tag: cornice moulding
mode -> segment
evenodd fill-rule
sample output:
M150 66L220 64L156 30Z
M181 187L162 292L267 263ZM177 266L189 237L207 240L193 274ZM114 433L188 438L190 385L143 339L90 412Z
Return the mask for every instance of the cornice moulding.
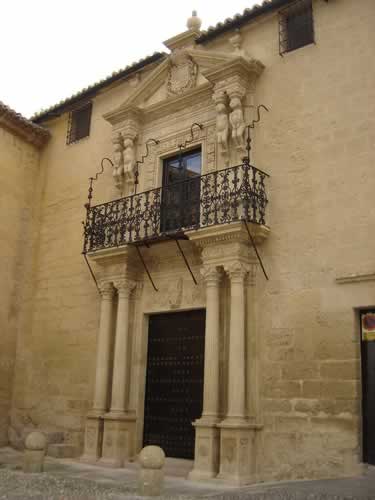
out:
M249 77L256 78L261 74L265 67L261 62L255 59L247 60L241 56L239 56L230 60L222 65L213 69L206 70L202 72L203 76L213 83L217 83L234 76L238 76L244 79L248 79Z
M166 47L172 51L190 45L192 45L199 36L201 31L195 30L188 30L175 36L163 42Z
M228 224L217 225L186 232L187 237L200 247L204 247L217 244L219 242L231 242L235 241L248 242L250 245L249 237L243 222L236 222ZM249 229L256 243L260 244L269 237L270 230L267 226L250 223L248 223Z

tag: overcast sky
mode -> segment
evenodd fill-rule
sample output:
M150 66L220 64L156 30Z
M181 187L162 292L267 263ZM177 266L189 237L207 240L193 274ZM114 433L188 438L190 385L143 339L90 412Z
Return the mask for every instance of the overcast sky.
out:
M3 0L0 5L1 28L0 33L0 99L17 111L28 117L39 110L50 106L119 69L159 50L167 50L161 43L186 29L186 21L194 8L203 21L202 30L254 5L257 1L231 0L161 0L157 1L133 0Z

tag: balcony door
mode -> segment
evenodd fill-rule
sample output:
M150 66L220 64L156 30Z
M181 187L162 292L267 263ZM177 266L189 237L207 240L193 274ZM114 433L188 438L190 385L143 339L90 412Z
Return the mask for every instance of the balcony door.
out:
M200 187L201 165L201 148L165 159L163 165L163 182L162 199L161 222L161 233L176 232L199 225L200 205Z

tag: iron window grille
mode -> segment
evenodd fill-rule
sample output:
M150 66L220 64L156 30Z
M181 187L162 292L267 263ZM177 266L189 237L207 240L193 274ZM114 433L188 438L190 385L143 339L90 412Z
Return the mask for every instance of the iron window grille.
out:
M67 144L71 144L89 136L90 132L90 128L92 107L92 103L90 102L77 109L73 110L69 113L69 118L67 136Z
M297 49L306 45L314 43L314 30L313 17L312 0L298 0L280 11L279 12L279 49L280 55Z

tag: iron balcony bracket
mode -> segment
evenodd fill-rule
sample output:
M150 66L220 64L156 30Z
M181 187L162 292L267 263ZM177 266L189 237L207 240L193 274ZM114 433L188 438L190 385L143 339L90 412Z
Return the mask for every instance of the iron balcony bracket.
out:
M154 282L149 271L142 255L140 249L138 245L135 245L136 250L140 260L142 264L153 287L156 292L158 292L159 291Z
M197 285L198 284L195 277L193 273L186 257L178 240L175 237L175 241L178 248L188 269L193 280L195 285Z
M252 235L249 229L248 224L246 220L243 220L245 226L250 240L256 254L258 260L262 269L264 275L267 280L269 280L269 278L266 272L259 253Z

